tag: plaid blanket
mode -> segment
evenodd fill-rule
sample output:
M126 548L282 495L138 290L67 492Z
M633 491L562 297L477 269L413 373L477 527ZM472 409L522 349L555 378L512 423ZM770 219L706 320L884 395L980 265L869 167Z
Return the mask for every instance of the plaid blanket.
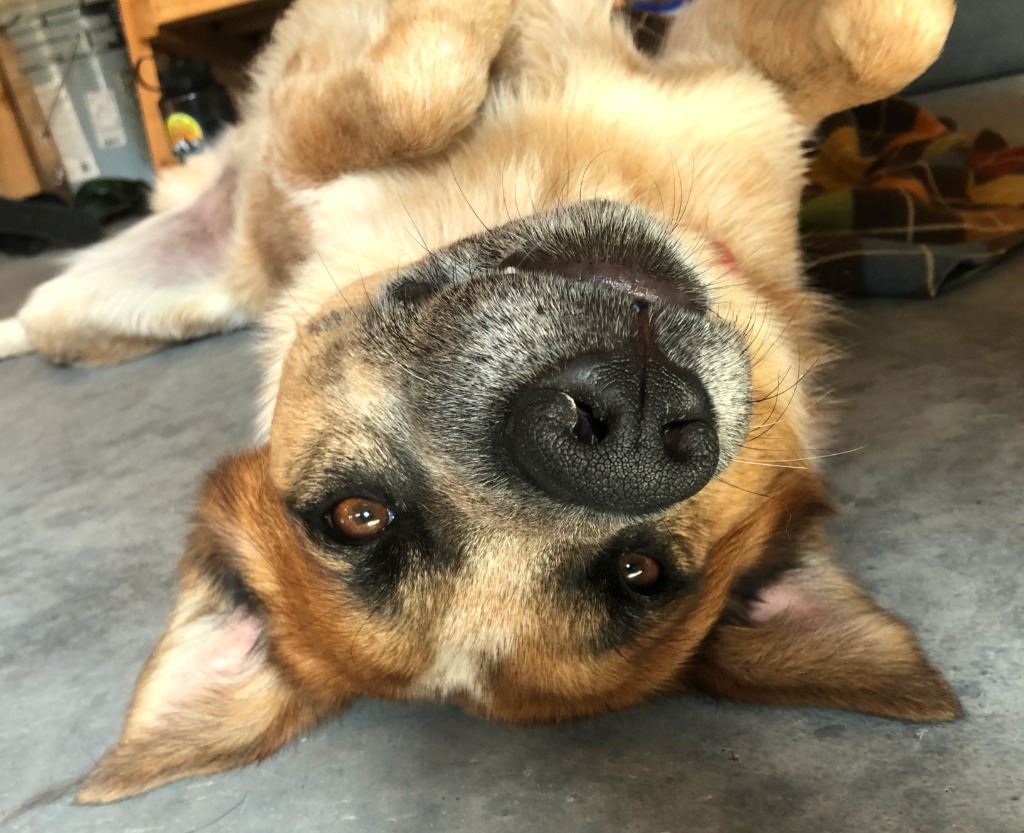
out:
M987 130L971 136L960 135L951 121L937 118L905 99L893 98L834 115L821 124L801 213L804 253L812 283L843 293L907 297L933 297L941 290L975 273L1024 241L1024 147L1010 148L1000 135Z

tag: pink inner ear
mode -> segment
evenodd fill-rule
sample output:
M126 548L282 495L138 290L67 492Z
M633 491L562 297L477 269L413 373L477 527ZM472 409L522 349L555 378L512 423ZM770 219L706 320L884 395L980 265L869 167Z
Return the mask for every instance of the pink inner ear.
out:
M264 651L255 649L263 629L263 622L259 616L246 612L235 612L204 648L198 665L208 667L214 674L220 677L232 678L249 674L262 662Z
M749 620L754 624L764 624L784 613L800 619L807 619L819 617L823 612L817 602L799 583L792 579L785 578L761 589L756 600L750 603L748 610Z
M243 609L226 614L206 614L172 629L170 642L155 654L156 663L144 680L132 719L141 724L157 724L177 712L191 709L208 693L227 690L244 685L268 664L267 645L262 638L266 624L259 615Z
M247 611L236 611L227 617L209 617L207 621L200 620L192 625L193 629L183 645L167 657L161 674L167 685L157 687L164 693L156 698L168 707L187 704L203 691L241 682L258 670L266 660L266 648L259 643L264 624L260 617Z

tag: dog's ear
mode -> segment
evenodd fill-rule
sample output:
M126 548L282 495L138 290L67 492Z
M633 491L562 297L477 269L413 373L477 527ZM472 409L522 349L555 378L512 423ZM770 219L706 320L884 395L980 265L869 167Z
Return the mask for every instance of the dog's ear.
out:
M89 774L75 799L81 803L103 803L131 796L184 777L215 772L261 759L340 704L322 702L298 687L277 657L269 637L267 610L259 594L271 579L265 563L273 554L255 549L282 546L283 531L278 532L280 511L267 487L265 452L254 452L224 461L207 482L181 568L180 592L166 629L140 674L120 739Z
M680 16L667 37L663 54L666 61L708 60L725 65L750 64L776 82L802 122L811 127L827 115L896 93L921 74L939 56L954 15L954 0L697 0Z
M691 684L708 693L740 700L772 704L837 707L908 720L937 721L952 719L962 713L959 701L947 682L928 660L907 625L878 606L833 563L819 522L829 510L817 486L783 490L783 502L772 530L755 544L759 550L757 560L732 580L728 601L721 617L690 666Z

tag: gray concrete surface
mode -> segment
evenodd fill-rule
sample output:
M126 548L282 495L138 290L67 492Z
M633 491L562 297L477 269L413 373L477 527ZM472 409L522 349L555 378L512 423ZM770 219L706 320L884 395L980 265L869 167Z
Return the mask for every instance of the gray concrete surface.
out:
M35 356L0 362L0 831L55 833L340 831L413 833L466 831L741 833L745 831L1021 833L1024 829L1024 666L1024 259L932 302L855 302L847 305L849 356L833 373L842 415L833 448L863 450L830 459L827 469L843 512L833 527L847 566L884 604L908 619L963 699L968 717L953 724L926 727L826 710L776 710L693 699L658 702L589 723L525 730L485 723L443 706L362 703L259 766L179 784L110 807L75 807L59 788L84 773L116 737L136 672L160 631L172 600L174 567L200 473L220 454L247 443L257 376L250 332L210 339L106 371L55 369ZM52 262L44 260L0 263L0 307L9 306Z

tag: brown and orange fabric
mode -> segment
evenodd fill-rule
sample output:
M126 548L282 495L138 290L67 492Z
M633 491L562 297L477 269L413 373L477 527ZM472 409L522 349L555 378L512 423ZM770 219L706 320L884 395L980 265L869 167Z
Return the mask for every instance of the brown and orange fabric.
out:
M898 297L934 297L941 290L974 274L1024 242L1024 147L1009 147L1002 137L988 129L969 136L957 132L954 122L936 117L906 99L892 98L834 115L821 124L801 213L804 252L812 283L841 293Z

